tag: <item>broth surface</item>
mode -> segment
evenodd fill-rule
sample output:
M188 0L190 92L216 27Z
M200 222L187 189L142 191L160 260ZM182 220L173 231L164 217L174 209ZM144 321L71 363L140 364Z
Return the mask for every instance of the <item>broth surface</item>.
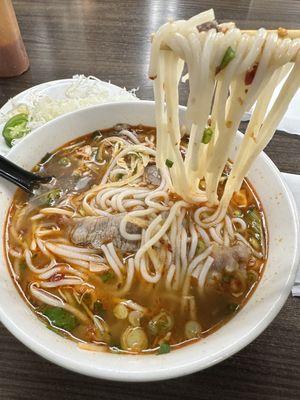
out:
M214 261L207 273L203 288L199 288L200 276L203 265L198 265L188 279L183 277L182 286L166 289L170 267L162 272L162 277L157 283L150 283L142 279L140 270L136 269L129 290L123 290L129 269L128 261L137 251L121 251L113 244L117 255L125 267L124 278L121 282L115 272L103 260L103 251L90 244L79 244L72 241L73 224L82 218L95 215L84 202L88 193L99 184L122 146L122 140L134 145L129 136L122 134L124 128L150 148L155 148L155 129L151 127L121 125L110 129L95 132L79 138L63 146L54 152L45 156L33 170L39 174L55 176L56 182L33 197L17 189L9 212L6 242L8 261L17 286L36 314L50 329L80 343L80 347L92 350L97 349L132 353L151 352L165 353L177 347L205 337L232 318L245 303L254 290L261 276L266 258L266 230L262 208L257 197L248 182L244 181L241 189L232 199L228 212L235 233L239 232L246 244L242 240L229 238L230 246L217 244L208 228L204 230L212 244L212 257ZM171 245L171 240L161 239L157 254L167 261L168 254L173 263L183 266L183 261L174 260L176 251ZM110 175L110 184L118 189L123 180L127 178L125 166L120 162L119 169ZM193 205L186 210L182 223L187 232L197 210L201 205ZM194 256L186 266L208 249L198 230L198 241ZM145 171L137 185L129 183L126 187L132 189L138 187L155 190L155 184L145 181ZM60 301L68 305L66 309L45 303L39 296L52 295L50 303ZM227 256L228 247L236 252L252 249L247 259L240 254ZM181 200L170 194L168 201L161 197L159 201L160 206ZM128 205L126 212L138 209L138 198L132 196L132 207ZM187 233L186 249L190 253L193 239ZM218 189L220 195L231 163L223 174L223 180ZM226 231L224 222L223 226L215 230L225 239ZM131 165L133 156L128 153L124 158L124 162ZM133 175L139 168L139 154ZM49 243L58 247L52 253ZM85 256L78 262L77 254ZM75 247L79 252L72 258ZM222 265L216 265L218 258ZM59 208L63 213L55 212ZM161 255L164 250L165 258Z

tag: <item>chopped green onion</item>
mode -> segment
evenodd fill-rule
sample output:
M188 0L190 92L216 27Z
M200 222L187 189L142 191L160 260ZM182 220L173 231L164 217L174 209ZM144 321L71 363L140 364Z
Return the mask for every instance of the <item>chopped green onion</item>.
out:
M158 350L158 355L165 354L169 353L171 349L170 345L167 343L161 343Z
M252 284L256 282L258 278L258 274L254 271L248 271L247 275L247 279L249 284Z
M261 246L260 242L254 237L252 236L249 238L249 242L254 249L258 251L261 250Z
M243 214L241 210L234 210L233 212L233 216L236 217L242 217L243 215Z
M62 191L59 189L55 189L53 190L47 194L46 203L50 206L54 205L55 201L57 200L61 197Z
M107 283L108 282L114 278L114 273L113 271L109 271L101 275L101 278L103 283Z
M140 321L142 317L143 316L141 312L136 310L134 310L129 313L128 318L129 323L133 326L140 326Z
M148 331L151 335L156 336L156 335L165 334L170 331L173 328L174 324L174 318L168 313L164 311L161 311L160 313L151 319L148 323Z
M65 309L56 307L48 306L42 311L42 313L49 321L51 325L57 328L63 329L67 331L72 331L78 324L78 322L75 316L66 310Z
M30 130L27 125L28 125L28 114L22 113L15 115L8 120L4 127L2 131L2 134L5 140L6 144L11 148L13 144L13 140L21 138L26 135L29 131Z
M233 50L231 46L229 46L226 51L219 66L217 69L216 73L218 73L222 70L234 59L236 54L235 50Z
M58 164L62 166L67 167L71 165L71 163L69 159L70 158L64 157L63 157L59 159Z
M129 313L127 308L124 304L120 303L116 305L113 310L113 313L116 318L122 320L127 319Z
M207 144L209 143L213 135L213 131L212 129L208 127L209 128L204 129L202 140L202 143Z
M174 164L173 161L172 161L168 159L166 159L165 164L168 168L171 168L173 165Z
M57 328L56 328L50 324L47 324L46 326L49 330L54 332L59 335L63 337L65 336L63 331Z
M140 352L147 349L148 345L148 339L146 334L142 328L140 327L136 327L128 326L124 332L122 333L120 341L121 347L123 350L127 350L136 352Z
M247 212L245 217L246 221L247 222L257 238L259 240L263 237L262 222L261 218L258 212L253 208L249 208Z
M123 178L123 174L122 173L118 173L117 175L116 173L116 180L118 181L122 179Z
M189 320L191 321L186 322L184 332L185 330L185 336L187 339L191 339L195 338L200 337L201 333L202 330L200 325L197 321L193 320Z

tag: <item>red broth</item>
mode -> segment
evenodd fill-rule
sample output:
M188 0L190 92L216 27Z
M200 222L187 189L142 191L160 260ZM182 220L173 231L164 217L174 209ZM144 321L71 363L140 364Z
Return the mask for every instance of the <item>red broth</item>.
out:
M124 298L117 295L121 284L112 270L104 267L103 271L87 269L84 262L77 264L73 259L68 261L66 257L51 253L48 248L43 253L37 242L37 237L43 243L57 243L64 246L75 246L70 239L71 214L75 212L84 219L87 210L82 205L85 194L92 188L96 187L105 173L116 150L117 142L103 146L104 140L115 137L128 138L120 134L121 126L86 135L66 144L52 153L45 156L33 170L43 175L52 175L56 177L55 189L33 198L18 189L15 195L8 216L6 241L7 257L14 281L32 309L48 328L89 348L89 344L97 346L103 350L132 353L165 352L202 338L219 328L236 314L255 290L263 271L267 253L267 233L262 206L248 181L244 181L240 192L234 195L227 213L231 219L238 218L243 219L246 229L240 234L261 256L250 255L246 261L235 261L234 268L227 265L212 266L206 277L203 290L199 291L197 276L192 276L189 282L187 299L183 308L182 290L166 290L165 278L154 284L146 282L136 273L129 291ZM47 304L32 294L32 283L39 289L50 294L70 307L65 309ZM155 143L155 128L142 126L127 126L140 140ZM54 269L41 275L29 267L25 256L26 251L30 252L30 262L38 271L53 260ZM102 251L88 244L79 248L94 257L103 256ZM43 210L59 208L68 211L67 215L59 214L43 214ZM116 248L117 254L124 264L134 255L130 252L121 253ZM187 227L197 207L193 206L184 216ZM205 251L205 244L200 236L195 256ZM219 194L222 193L227 171L223 171L223 182L219 187ZM115 182L119 182L124 177L114 176ZM63 280L67 283L62 286L54 286ZM242 227L236 223L233 228L237 231ZM81 280L81 284L74 284L77 278ZM236 245L237 241L233 241L229 247ZM135 340L141 345L134 346Z

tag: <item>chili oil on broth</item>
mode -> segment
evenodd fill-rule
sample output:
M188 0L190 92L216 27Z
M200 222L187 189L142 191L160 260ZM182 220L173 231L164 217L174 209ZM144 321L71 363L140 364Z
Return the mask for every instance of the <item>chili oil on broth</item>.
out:
M36 236L43 242L57 243L61 246L74 246L85 252L85 260L90 255L96 258L104 254L101 250L94 250L91 245L79 246L70 242L70 212L80 218L87 214L81 204L87 192L96 187L104 176L112 160L119 152L123 140L134 146L133 135L141 142L153 149L155 141L155 128L142 126L126 127L131 134L123 136L122 125L109 129L95 132L79 138L63 146L54 152L45 156L33 170L43 175L56 176L55 188L30 199L27 194L17 189L8 216L6 244L8 262L14 279L21 293L41 320L52 330L81 344L83 348L115 351L128 353L149 352L167 353L172 349L205 337L228 321L242 307L253 292L262 274L267 252L266 227L261 204L249 183L245 179L240 191L233 196L228 211L230 218L242 219L248 227L241 234L256 253L262 253L261 259L252 253L246 261L215 268L213 263L206 277L204 289L199 290L197 273L189 278L187 293L183 296L183 287L186 280L177 288L166 289L166 269L157 283L149 283L142 278L140 271L136 270L130 287L126 293L122 293L123 282L119 282L111 267L105 268L107 261L101 261L104 270L89 270L83 262L77 264L75 259L51 253L48 248L43 253L37 243ZM32 286L33 281L42 293L47 292L70 306L66 309L48 304L33 295ZM44 272L40 278L28 265L24 252L31 251L31 262L37 268L43 268L54 260L52 269ZM198 241L193 260L208 249L198 231ZM136 252L121 252L115 247L117 255L124 266ZM185 226L189 225L198 207L192 206L184 216ZM68 215L58 214L41 214L42 210L59 208L68 211ZM119 185L126 176L116 171L110 182ZM222 193L227 174L225 169L218 191ZM156 186L145 182L144 177L140 186L156 190ZM165 246L172 254L175 250L170 247L170 242L165 242ZM60 287L55 284L66 279L66 285ZM104 141L111 141L111 146L103 146ZM176 198L170 194L170 201L176 202ZM233 225L234 229L239 230L240 224ZM204 230L211 240L209 229ZM37 230L41 220L44 225ZM164 205L164 199L160 198L160 204ZM76 285L76 279L82 280Z

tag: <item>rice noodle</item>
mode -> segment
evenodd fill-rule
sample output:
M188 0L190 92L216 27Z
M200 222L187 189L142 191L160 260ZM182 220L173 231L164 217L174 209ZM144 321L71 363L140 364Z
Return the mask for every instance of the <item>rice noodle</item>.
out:
M131 300L122 300L121 303L125 305L129 308L133 310L135 310L141 312L143 315L147 313L147 308L144 307Z
M71 217L75 217L74 212L63 209L57 208L52 207L54 208L44 208L40 210L41 214L56 214L65 215Z
M199 33L195 21L209 22L214 19L213 9L187 20L172 21L165 24L153 35L152 43L149 75L154 81L155 108L157 129L157 163L170 188L186 201L200 203L208 199L211 204L218 206L216 211L202 222L202 226L208 227L222 221L233 193L238 190L254 159L267 144L273 135L278 124L300 84L300 57L299 53L300 39L279 38L277 33L269 33L264 29L259 29L254 36L239 30L233 25L227 25L226 30L217 32L214 28ZM178 86L184 63L187 65L190 92L187 105L186 124L190 128L189 141L184 159L178 151L180 143L178 94ZM236 161L228 177L220 204L217 194L217 187L233 146L236 133L243 114L258 100L239 150ZM270 100L278 81L288 77L273 106L268 110ZM219 67L229 48L234 56L223 67ZM208 140L203 141L205 131L208 126L214 136ZM247 75L255 65L256 69L250 81ZM171 170L164 164L167 159L173 161ZM200 189L199 180L205 178L205 189ZM199 224L199 216L202 211L196 210L195 221ZM232 238L232 232L229 228L228 234ZM210 111L212 120L208 123ZM290 70L290 62L294 66Z
M75 248L77 247L72 248L75 250L70 249L69 246L65 246L60 244L54 244L48 241L49 242L44 243L47 249L51 251L53 253L64 258L66 257L71 259L75 258L79 260L87 261L91 261L96 263L99 262L103 262L103 258L100 256L95 254L91 254L83 252L81 248Z
M68 286L79 285L83 283L84 281L80 278L74 278L76 277L72 278L61 279L57 281L53 281L47 282L44 281L40 283L40 286L44 288L55 288L63 286Z
M191 240L189 252L188 256L188 260L191 261L195 255L198 243L198 237L197 232L195 228L194 223L191 221L189 225L189 229L191 236Z
M124 266L122 262L119 258L115 250L113 243L112 242L108 244L107 243L107 248L109 251L112 257L118 266L121 271L125 270L124 269Z
M132 142L136 144L140 144L140 142L137 137L134 133L129 131L125 129L123 129L118 133L121 135L127 136Z
M118 264L113 257L107 247L108 246L102 245L101 248L105 256L108 263L120 281L124 278L123 277L120 269Z
M56 263L55 260L51 260L49 264L41 268L37 268L33 265L32 260L32 254L30 250L28 249L27 248L24 252L24 256L28 267L33 273L39 274L47 271L53 268L53 267Z
M53 268L43 273L39 274L39 278L42 279L47 279L51 278L55 274L67 271L68 273L73 274L80 277L84 278L85 276L84 274L71 267L70 265L66 264L56 264Z
M210 268L214 261L214 260L212 257L208 256L203 266L200 271L200 273L198 277L198 287L201 292L203 291L206 278Z
M124 285L117 293L118 296L122 296L126 294L130 289L133 281L135 269L133 257L132 259L131 257L128 261L127 275L125 284Z
M233 225L237 225L239 226L239 230L243 231L247 229L247 225L245 221L241 218L232 218L232 223Z

